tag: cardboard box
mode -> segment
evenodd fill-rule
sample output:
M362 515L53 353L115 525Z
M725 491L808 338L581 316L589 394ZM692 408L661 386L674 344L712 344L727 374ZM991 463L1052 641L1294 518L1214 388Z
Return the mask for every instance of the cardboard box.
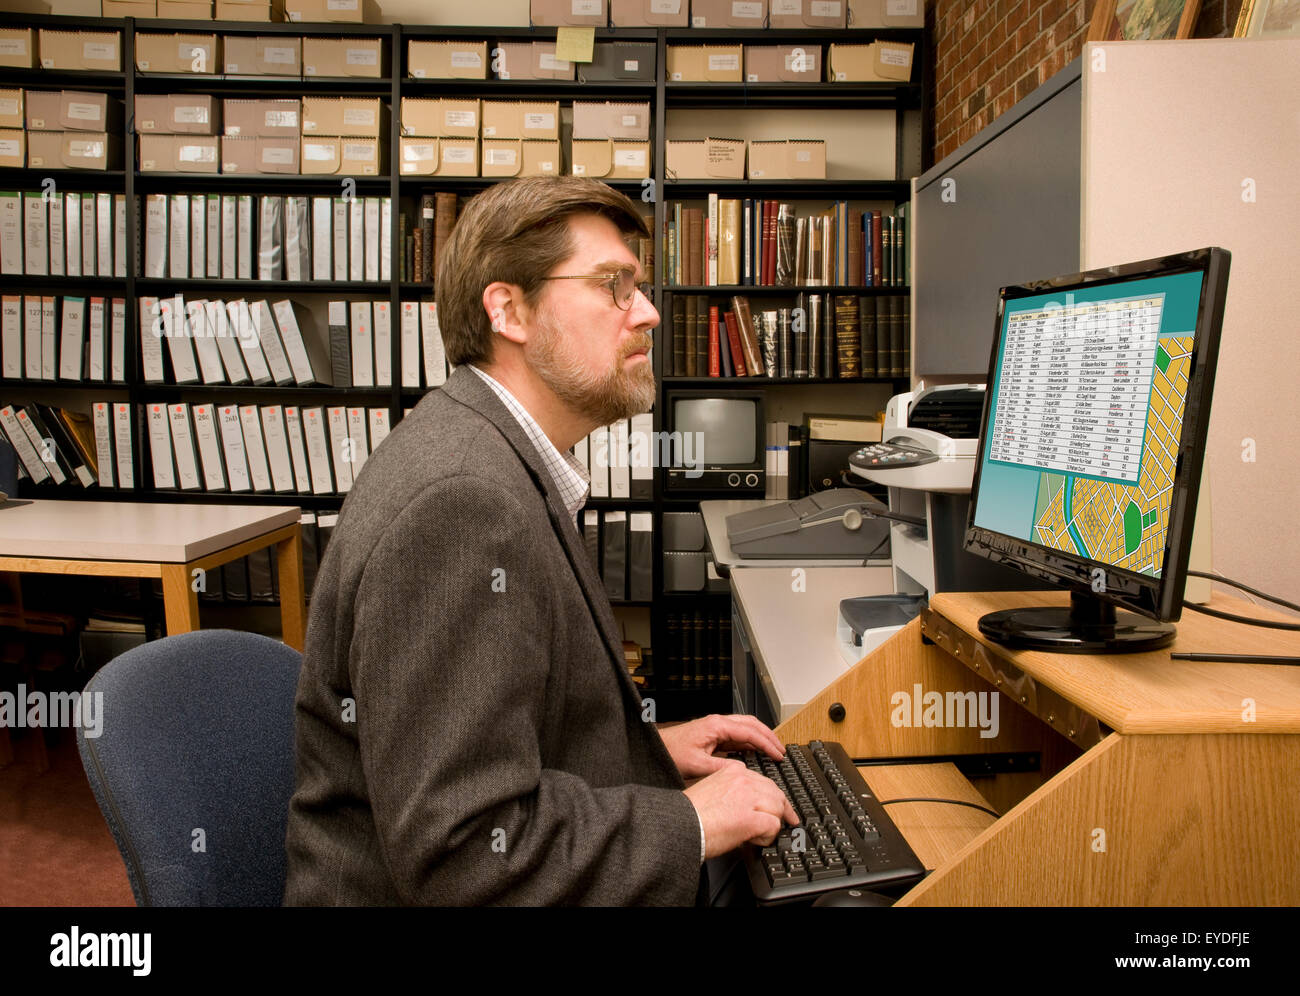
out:
M682 46L670 45L667 49L667 79L674 82L742 82L743 49L741 44L731 45Z
M157 16L157 7L156 0L101 0L101 17L127 17L148 18Z
M215 174L219 172L220 162L220 139L213 135L140 134L138 138L139 168L141 172L174 172Z
M297 138L301 132L301 102L297 99L240 99L228 98L223 101L224 135L235 135Z
M414 78L445 79L486 79L488 66L487 55L487 42L466 40L436 41L412 40L408 42L408 74Z
M441 125L440 114L440 100L436 98L419 98L403 97L400 104L399 121L400 136L437 137Z
M399 137L399 174L405 176L428 176L436 174L439 163L439 139L435 136L404 136Z
M777 179L826 179L826 144L824 140L780 140L774 141L750 141L748 147L748 178L768 180Z
M461 138L439 138L437 176L477 176L479 172L479 139Z
M381 78L384 74L383 42L382 38L321 38L306 35L303 39L303 77L326 77Z
M22 68L34 68L36 64L34 38L33 30L29 28L0 28L0 66Z
M71 132L29 132L27 136L27 150L28 166L38 168L68 168L94 170L121 169L121 150L119 138L115 133Z
M519 43L500 43L493 51L493 66L497 79L526 80L545 79L574 80L576 76L574 63L555 57L555 42L534 41Z
M20 129L0 129L0 167L22 167L26 165L26 134Z
M493 101L485 100L483 104L482 134L484 138L506 139L559 140L560 112L558 102ZM484 161L486 165L487 155L484 151Z
M609 12L606 0L530 0L530 24L544 26L585 25L606 26L609 22Z
M845 28L847 24L847 0L769 0L769 27L776 29L795 28Z
M600 140L585 140L573 139L571 146L571 174L601 179L642 179L650 176L650 143L646 141Z
M300 157L300 137L275 137L244 135L226 136L220 138L221 172L232 174L297 174L302 172Z
M25 98L26 112L26 126L29 131L105 131L120 132L122 123L121 103L101 93L70 91L27 91Z
M24 91L20 88L0 89L0 129L23 129L25 125L25 106Z
M228 20L252 22L286 21L283 0L219 0L215 0L214 11L214 19L221 21Z
M924 5L922 0L847 0L847 14L848 26L852 28L924 28Z
M648 102L591 102L574 100L573 107L572 138L577 139L619 139L647 141L649 136L650 106Z
M911 76L913 52L913 43L878 41L865 45L830 44L826 62L826 80L837 82L908 82Z
M708 138L703 140L689 141L666 141L665 178L669 180L700 179L741 179L745 178L746 141L737 139Z
M212 74L220 70L217 54L217 38L215 34L154 34L141 32L135 35L135 59L137 69L143 72Z
M699 28L734 27L738 28L759 29L765 27L768 15L768 0L691 0L691 27Z
M238 35L224 35L223 40L223 65L225 74L236 75L302 76L302 38L282 35L260 36Z
M151 94L137 94L135 100L134 128L138 132L144 134L180 134L217 135L220 106L211 95L188 94L158 95Z
M39 29L40 68L62 70L95 70L116 72L122 70L120 33L116 31L101 32L79 31L59 31Z
M560 144L558 140L544 141L513 139L483 139L482 144L482 176L514 177L538 175L558 175L561 167Z
M303 135L377 137L386 134L387 116L380 98L329 97L303 96L301 130Z
M762 83L781 82L820 82L822 70L821 46L817 44L808 45L744 46L745 81Z
M576 64L577 78L584 82L598 82L624 80L643 81L649 82L655 80L655 44L651 42L621 42L597 42L594 46L592 63Z
M383 161L381 143L378 138L305 136L301 140L301 172L310 175L357 175L372 176L380 174Z
M610 0L610 23L614 26L622 27L659 26L677 26L684 27L689 24L690 0Z
M212 0L156 0L157 18L179 19L213 20L213 5Z
M362 0L284 0L285 20L292 22L323 22L364 23L364 12Z

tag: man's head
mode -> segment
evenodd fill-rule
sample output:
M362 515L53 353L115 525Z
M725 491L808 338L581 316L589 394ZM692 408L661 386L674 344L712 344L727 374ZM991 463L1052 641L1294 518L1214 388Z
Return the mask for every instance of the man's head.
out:
M598 425L648 409L653 401L654 378L646 352L659 314L644 295L628 287L644 278L627 238L650 235L632 200L600 182L578 177L535 177L495 184L467 203L446 246L437 279L439 320L449 359L453 364L470 363L539 381L566 409Z

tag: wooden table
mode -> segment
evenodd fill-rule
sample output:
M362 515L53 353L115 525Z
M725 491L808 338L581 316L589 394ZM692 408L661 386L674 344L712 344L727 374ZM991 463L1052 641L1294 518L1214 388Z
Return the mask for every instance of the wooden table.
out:
M928 610L820 693L775 732L786 743L837 739L853 758L970 758L993 752L1038 759L1032 770L1011 770L972 782L949 765L866 767L861 772L879 795L986 799L1002 818L932 802L892 807L889 813L932 873L904 896L899 905L1213 905L1300 905L1300 853L1294 843L1300 815L1300 671L1299 667L1170 661L1169 651L1300 654L1300 635L1184 612L1173 648L1140 654L1082 655L1010 650L983 638L977 620L986 613L1024 605L1067 604L1064 592L936 594ZM895 723L894 695L918 691L999 695L998 736L984 739L973 725L911 725ZM1210 605L1238 614L1295 621L1244 601L1215 594Z
M283 641L301 652L306 631L299 507L277 506L90 501L32 500L0 504L0 571L162 579L167 635L199 629L198 580L207 571L274 544L276 549Z

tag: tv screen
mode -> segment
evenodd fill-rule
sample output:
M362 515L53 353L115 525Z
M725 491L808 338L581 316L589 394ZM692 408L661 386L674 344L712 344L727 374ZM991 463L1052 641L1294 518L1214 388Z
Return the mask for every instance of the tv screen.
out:
M693 443L686 446L687 452L695 454L695 459L707 467L752 466L760 461L756 446L759 413L757 401L744 398L679 398L674 401L672 429L685 439L687 433L695 434Z

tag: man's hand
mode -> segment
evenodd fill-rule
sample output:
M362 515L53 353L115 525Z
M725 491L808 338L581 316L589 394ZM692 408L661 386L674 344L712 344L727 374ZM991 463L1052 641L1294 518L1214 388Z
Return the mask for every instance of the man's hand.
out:
M705 837L706 859L722 855L747 842L768 846L780 832L782 821L795 826L799 821L788 800L773 781L748 769L742 762L730 759L717 759L722 767L685 790L685 794L697 811Z
M784 758L784 748L773 732L753 716L736 714L724 716L714 714L690 722L658 730L660 735L683 779L701 778L720 770L727 764L727 759L714 756L715 751L756 750L776 759Z

